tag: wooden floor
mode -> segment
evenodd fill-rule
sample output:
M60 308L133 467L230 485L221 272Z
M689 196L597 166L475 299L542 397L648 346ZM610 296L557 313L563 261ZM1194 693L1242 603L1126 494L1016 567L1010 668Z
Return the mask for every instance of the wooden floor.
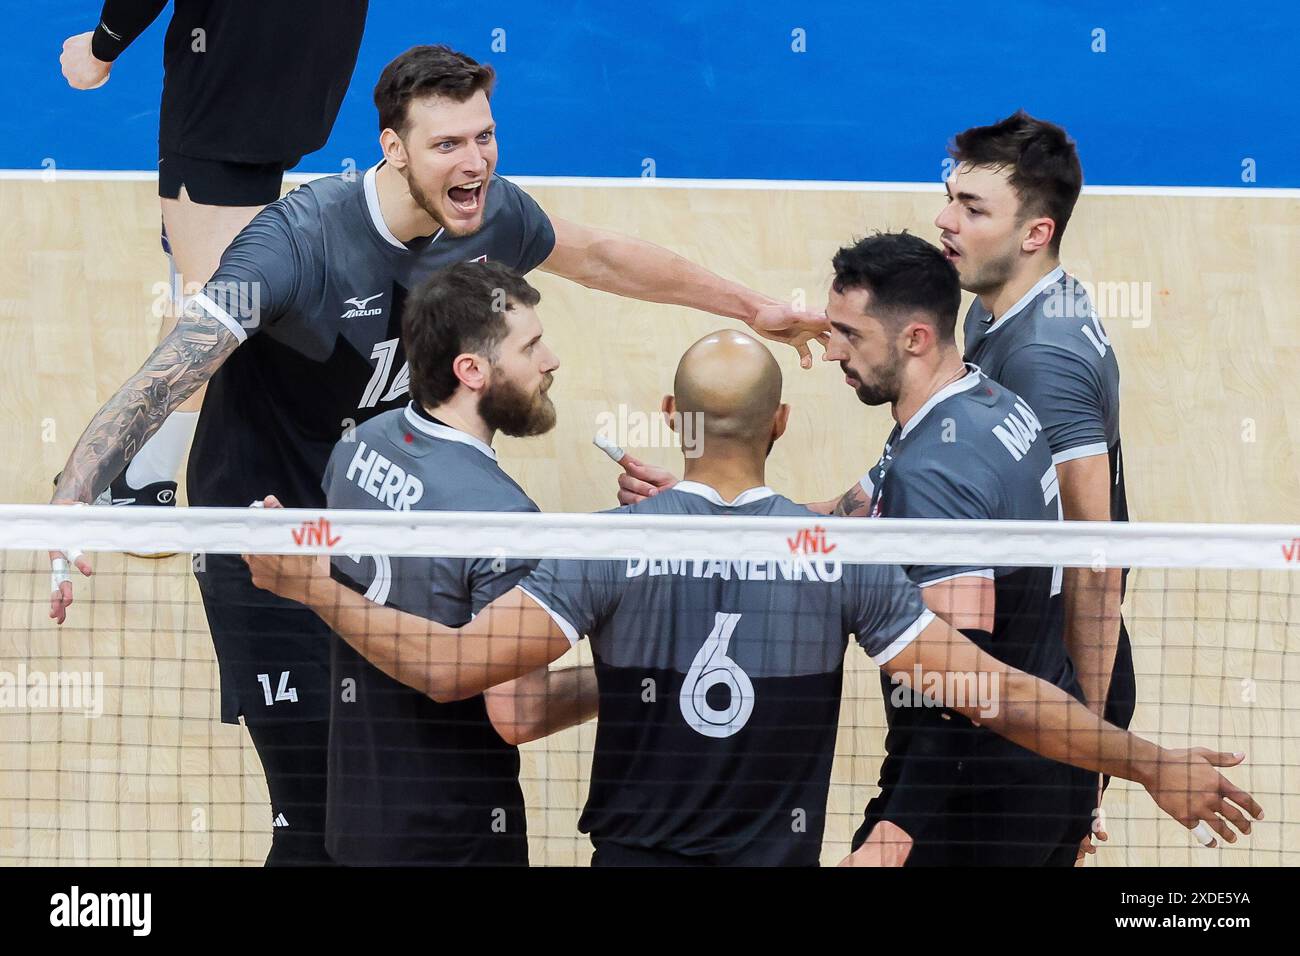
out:
M44 617L49 574L44 557L11 551L0 555L0 671L89 670L105 674L104 716L0 709L0 861L7 863L257 863L269 845L270 817L259 766L243 729L217 723L216 667L185 558L153 562L104 555L61 631ZM1150 315L1105 319L1123 374L1125 456L1131 508L1136 521L1300 522L1300 404L1296 388L1300 356L1300 202L1284 199L1085 196L1064 240L1065 265L1084 280L1150 284ZM40 503L89 415L142 360L156 336L165 266L158 248L158 203L152 182L1 182L0 371L7 399L0 408L0 501ZM1300 862L1300 591L1294 574L1138 572L1127 605L1142 693L1134 728L1173 745L1185 740L1250 754L1249 766L1231 774L1265 803L1269 817L1244 844L1215 853L1189 849L1185 835L1138 788L1117 785L1105 801L1112 836L1102 864L1271 865ZM634 233L772 295L823 305L835 248L871 230L905 228L932 239L942 191L910 193L551 187L529 190L551 214ZM589 444L605 412L653 412L683 348L724 321L681 309L629 302L536 273L546 334L562 359L554 390L560 425L542 439L499 441L503 463L545 510L592 511L614 505L614 467ZM779 350L792 414L790 431L772 453L769 484L798 501L841 492L874 462L889 426L887 409L865 409L830 366L802 372L786 350ZM534 862L586 863L590 845L576 830L594 733L589 725L524 749ZM852 654L823 860L837 862L874 787L884 726L873 667ZM674 450L638 450L642 458L677 466Z

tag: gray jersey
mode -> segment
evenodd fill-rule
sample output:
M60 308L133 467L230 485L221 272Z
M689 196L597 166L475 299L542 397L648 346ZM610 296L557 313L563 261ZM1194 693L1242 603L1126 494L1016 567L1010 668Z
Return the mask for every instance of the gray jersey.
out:
M228 327L243 343L225 362L210 382L189 461L188 484L191 504L243 507L273 490L288 507L321 506L320 479L331 450L349 428L381 412L406 405L409 376L399 334L405 292L431 272L454 263L490 259L527 273L547 258L555 242L550 222L530 196L496 175L488 186L483 228L469 236L435 235L404 245L388 229L379 206L374 167L359 177L332 176L307 183L263 210L233 241L196 303Z
M321 479L334 446L361 422L407 403L408 372L399 334L406 291L436 269L460 262L493 259L525 273L545 260L555 244L552 225L537 204L513 184L494 176L488 186L483 228L470 236L433 235L404 245L387 228L377 198L375 167L361 175L326 177L303 185L262 210L225 250L217 271L194 301L242 341L210 380L188 462L188 493L192 505L241 507L274 493L286 507L324 507ZM238 555L211 555L198 577L221 670L222 719L232 723L240 715L305 720L325 719L328 699L326 648L315 629L319 623L305 608L254 588ZM289 674L299 700L271 703L258 682L267 674Z
M692 561L667 556L627 561L545 561L520 585L544 607L572 640L589 635L598 679L600 708L589 797L579 825L598 848L606 843L678 854L682 859L745 865L815 863L818 859L838 720L844 652L850 632L878 664L894 658L932 619L915 588L895 566L842 565L816 531L818 516L765 488L752 489L728 504L706 485L682 481L672 490L612 514L611 527L627 512L658 514L807 516L810 533L793 539L788 561Z
M332 639L327 848L336 861L351 864L409 864L524 863L527 859L523 798L518 781L518 749L505 743L493 728L482 696L442 704L380 672L337 636ZM322 483L329 508L533 512L538 508L498 464L491 448L471 436L433 420L413 405L379 415L357 428L352 440L337 444ZM383 554L334 557L333 575L375 601L451 627L459 626L526 575L534 563L498 558L393 557Z
M1041 421L1056 464L1103 453L1109 456L1112 483L1111 520L1128 520L1120 442L1120 374L1114 350L1084 288L1059 266L1043 278L996 322L977 298L970 307L964 323L965 359L996 381L1027 401Z
M1043 424L1028 403L971 366L966 375L937 392L902 427L895 426L878 463L861 481L874 517L1052 521L1060 517L1059 487ZM1048 772L1054 765L956 713L933 707L881 674L888 728L879 802L887 804L889 818L918 837L934 828L958 785L1001 786L1008 781ZM1077 682L1063 641L1060 568L1009 567L943 562L938 551L935 564L906 568L911 579L926 587L956 578L979 577L993 580L994 616L991 634L967 629L966 635L997 659L1078 695Z

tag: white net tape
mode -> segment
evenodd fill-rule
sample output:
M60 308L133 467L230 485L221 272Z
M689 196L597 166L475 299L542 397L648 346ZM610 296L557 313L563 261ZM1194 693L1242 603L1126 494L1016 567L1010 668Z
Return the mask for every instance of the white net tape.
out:
M671 555L682 559L779 560L806 553L851 563L916 564L981 562L996 566L1047 566L1300 570L1300 525L1187 524L875 519L622 514L405 512L294 509L150 508L73 508L45 505L0 505L0 549L222 553L370 553L434 557L493 556L543 558L621 559Z

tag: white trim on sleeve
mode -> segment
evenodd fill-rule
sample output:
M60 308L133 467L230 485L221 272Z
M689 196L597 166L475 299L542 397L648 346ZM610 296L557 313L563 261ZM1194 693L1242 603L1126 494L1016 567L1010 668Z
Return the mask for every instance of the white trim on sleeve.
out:
M547 613L561 630L569 642L571 647L576 646L580 640L580 636L573 624L550 607L538 597L530 592L525 586L521 584L517 587Z
M212 318L220 322L238 339L241 344L247 340L247 330L236 320L201 290L189 300L197 305Z
M973 571L963 571L948 575L928 581L918 583L917 587L924 588L964 577L973 577L991 580L995 577L993 569L987 568Z
M1097 442L1086 445L1078 446L1052 455L1053 464L1057 465L1082 458L1108 454L1109 449L1104 442Z
M882 651L872 656L872 661L879 666L883 666L904 650L935 619L935 614L927 609L901 634Z

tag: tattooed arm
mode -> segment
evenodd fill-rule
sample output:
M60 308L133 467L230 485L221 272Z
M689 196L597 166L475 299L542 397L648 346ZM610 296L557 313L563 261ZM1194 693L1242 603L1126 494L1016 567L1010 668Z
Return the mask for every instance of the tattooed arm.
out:
M869 514L870 499L860 483L855 482L843 495L836 499L820 502L808 503L804 506L819 514L834 516L865 517Z
M240 342L223 324L192 305L171 333L162 340L142 366L94 416L71 453L54 494L53 503L89 502L117 476L170 413L210 378Z
M62 472L53 497L53 504L88 503L116 477L170 413L210 378L240 342L226 326L192 305L171 333L162 340L143 365L95 415L79 439ZM61 624L72 601L72 587L66 573L67 556L55 550L49 553L55 569L50 616ZM91 574L91 566L82 556L70 556L83 575Z

